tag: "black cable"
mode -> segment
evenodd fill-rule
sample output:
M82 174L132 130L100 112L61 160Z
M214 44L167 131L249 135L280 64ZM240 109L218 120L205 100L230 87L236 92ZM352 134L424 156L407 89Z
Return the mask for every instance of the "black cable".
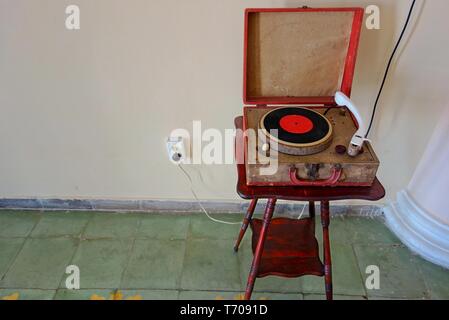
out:
M373 109L370 121L367 132L365 136L366 137L367 137L371 129L374 119L378 103L384 87L388 74L390 67L397 50L402 39L404 35L410 20L416 1L417 0L413 0L412 4L411 4L407 18L399 38L391 55L385 71L381 86L378 93Z

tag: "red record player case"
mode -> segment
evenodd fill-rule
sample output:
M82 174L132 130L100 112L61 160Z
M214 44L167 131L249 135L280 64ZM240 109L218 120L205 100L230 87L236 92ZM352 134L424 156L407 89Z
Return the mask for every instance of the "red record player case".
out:
M364 12L363 8L283 8L279 9L246 9L245 14L243 98L245 105L243 130L256 129L255 120L268 109L284 105L301 105L322 113L329 107L336 107L334 96L338 90L350 97L351 92L357 53ZM370 144L366 143L365 154L355 158L338 155L332 150L338 145L348 145L350 139L358 126L357 122L349 111L345 117L338 117L338 109L334 108L328 115L336 123L333 143L323 154L297 157L290 157L279 153L279 171L272 177L263 177L257 174L261 164L247 164L247 181L249 185L268 185L272 186L309 185L370 186L374 180L379 162ZM318 176L330 178L306 181L296 176L307 176L310 165L320 167ZM245 146L245 161L255 158ZM285 91L289 95L281 95Z

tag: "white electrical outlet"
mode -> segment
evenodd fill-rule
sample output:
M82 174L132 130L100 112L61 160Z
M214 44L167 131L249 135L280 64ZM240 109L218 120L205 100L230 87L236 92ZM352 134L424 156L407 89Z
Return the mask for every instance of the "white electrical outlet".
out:
M176 164L185 162L187 155L183 137L179 136L170 136L172 137L168 137L166 143L168 155L170 161Z

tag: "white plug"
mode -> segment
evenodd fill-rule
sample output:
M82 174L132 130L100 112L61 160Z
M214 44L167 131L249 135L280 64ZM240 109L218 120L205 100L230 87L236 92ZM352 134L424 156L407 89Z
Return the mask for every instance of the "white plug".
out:
M183 137L179 136L172 136L167 138L166 144L168 155L170 161L176 164L182 163L186 160L186 156L187 156Z

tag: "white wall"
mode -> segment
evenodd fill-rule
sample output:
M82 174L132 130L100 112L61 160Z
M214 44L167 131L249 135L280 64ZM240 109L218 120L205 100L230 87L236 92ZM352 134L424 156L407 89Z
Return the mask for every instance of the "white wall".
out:
M191 199L188 186L180 172L167 161L163 141L172 128L191 128L191 120L202 120L204 127L232 128L234 117L242 113L243 11L245 7L276 7L358 5L378 4L382 10L381 31L363 31L352 98L363 108L363 115L369 116L387 59L402 26L410 0L356 1L336 1L170 0L0 0L0 198L38 197ZM446 101L449 78L449 48L447 39L449 2L445 0L427 0L412 36L401 53L399 64L394 66L381 101L372 137L381 163L379 175L391 198L407 184ZM200 197L206 199L235 199L235 166L190 167ZM69 4L78 4L81 9L81 30L75 32L64 29L65 7Z

